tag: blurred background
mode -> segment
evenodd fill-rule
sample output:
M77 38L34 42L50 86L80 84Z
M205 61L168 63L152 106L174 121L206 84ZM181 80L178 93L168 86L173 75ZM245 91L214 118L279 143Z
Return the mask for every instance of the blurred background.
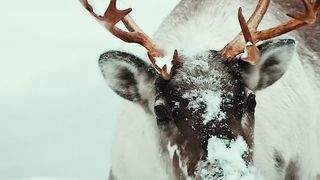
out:
M97 60L100 54L109 49L125 50L141 56L145 56L145 50L137 45L126 44L109 34L81 5L77 0L52 1L36 0L14 0L6 1L2 0L0 8L0 146L0 180L42 180L46 179L59 180L107 180L111 156L111 150L113 135L116 130L116 117L120 112L122 99L110 90L104 82L98 66ZM132 15L145 32L150 35L156 30L160 23L179 0L128 0L124 1L119 0L120 7L133 7ZM90 0L99 14L103 13L110 0Z

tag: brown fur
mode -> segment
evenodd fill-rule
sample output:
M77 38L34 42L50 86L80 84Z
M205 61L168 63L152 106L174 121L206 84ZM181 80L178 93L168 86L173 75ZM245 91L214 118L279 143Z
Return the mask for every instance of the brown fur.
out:
M227 64L220 61L221 57L220 53L216 51L210 51L205 56L195 56L195 60L204 61L210 61L210 70L200 69L189 71L188 66L184 63L187 59L180 58L181 65L172 71L173 78L167 82L161 78L157 79L156 83L158 98L165 102L166 107L171 114L170 120L164 126L160 125L162 140L161 144L164 150L167 148L169 142L173 145L177 145L179 154L174 154L172 161L173 170L177 179L184 180L186 175L198 179L197 169L198 165L201 160L205 162L207 157L207 153L208 139L213 136L224 139L233 140L240 136L242 136L251 150L253 146L253 142L254 112L248 111L245 89L240 71L240 65L237 63L231 63ZM223 97L228 97L228 92L232 92L233 96L229 100L222 103L220 109L226 113L226 118L220 121L214 119L206 124L203 123L202 115L205 111L206 106L202 106L196 111L188 108L190 100L182 98L185 93L191 90L203 91L209 88L214 89L221 92ZM203 86L199 86L190 81L186 81L180 76L188 71L188 76L205 78L209 79L210 73L213 69L223 72L223 86L215 86L204 84ZM252 151L248 151L243 158L247 164L252 163ZM248 120L245 127L242 126L242 119L245 115L252 118ZM186 174L181 174L184 167L180 167L179 162L186 163L187 170ZM178 101L180 106L176 109L175 105ZM213 162L207 166L216 166ZM218 177L218 172L213 172Z

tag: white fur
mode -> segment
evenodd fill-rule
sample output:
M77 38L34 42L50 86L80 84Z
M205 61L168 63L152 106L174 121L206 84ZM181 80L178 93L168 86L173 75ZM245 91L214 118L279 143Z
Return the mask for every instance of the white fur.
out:
M319 142L319 121L320 115L318 111L319 103L319 99L315 97L316 91L307 77L297 55L291 63L287 72L281 80L265 90L257 93L257 108L256 115L255 138L255 157L254 161L256 165L262 173L271 179L278 179L277 172L272 171L273 167L272 158L275 149L280 149L280 153L284 155L287 164L290 159L298 160L300 168L301 179L305 180L310 179L317 171L318 175L320 171Z
M118 130L116 133L116 138L113 145L112 168L113 173L116 175L117 180L142 180L146 179L159 180L171 180L170 176L167 172L167 170L161 156L158 139L158 127L152 117L147 115L141 107L126 101L124 105L124 110L120 117L118 125Z
M283 174L275 171L273 162L275 149L279 150L287 164L291 160L296 160L299 164L300 180L315 180L315 175L320 173L320 126L319 95L315 95L320 92L313 84L302 64L299 57L296 53L291 62L287 72L280 80L270 87L257 93L257 101L255 135L254 160L255 167L268 179L272 180L283 179ZM188 8L192 7L194 0L186 0L181 2L175 11L161 26L155 36L156 42L170 52L175 49L191 54L204 50L211 49L219 50L237 35L240 31L237 15L237 8L242 7L246 17L252 13L257 1L227 0L202 0L197 11L190 12ZM162 160L159 145L158 131L155 120L150 116L138 105L126 102L118 124L119 129L115 140L112 169L118 180L143 180L147 179L158 180L170 180L172 176ZM261 26L263 28L278 24L278 20L270 14L277 11L271 8Z

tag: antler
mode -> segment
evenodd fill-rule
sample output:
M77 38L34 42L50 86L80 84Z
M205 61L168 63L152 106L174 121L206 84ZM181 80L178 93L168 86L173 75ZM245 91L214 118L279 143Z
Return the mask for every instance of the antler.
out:
M167 72L169 71L168 70L167 65L164 65L161 69L156 63L156 59L149 53L148 52L148 56L153 66L162 76L165 80L169 80L171 78L171 74ZM177 68L178 67L180 63L179 59L178 52L177 50L174 51L173 60L171 61L173 68Z
M238 17L242 31L239 35L222 49L222 53L225 58L229 60L234 59L238 54L242 53L246 49L248 53L247 61L252 64L256 64L260 58L260 52L256 45L257 42L265 40L282 35L303 26L312 24L316 22L317 15L320 10L320 0L316 0L316 2L312 3L311 0L303 0L306 10L305 14L288 15L291 19L287 22L272 28L265 30L257 31L258 25L259 25L269 6L271 0L259 0L257 7L255 11L250 18L248 22L246 22L242 13L242 9L239 7ZM244 37L243 39L242 34Z
M166 65L162 68L159 68L156 64L155 57L163 57L167 54L163 49L159 48L158 45L153 42L151 38L146 35L130 16L129 13L133 10L130 8L123 10L118 10L116 6L117 0L111 0L109 5L103 16L98 15L94 12L93 7L89 4L88 0L79 0L83 5L99 22L103 24L105 28L109 31L115 36L124 41L130 43L136 43L142 46L147 49L149 58L154 68L161 74L164 79L168 80L171 78ZM123 23L128 31L125 31L115 26L120 20ZM174 59L177 58L177 53L175 50Z
M120 39L126 42L131 43L136 43L141 45L148 50L149 53L154 57L164 57L166 53L164 50L159 48L139 27L130 16L129 13L133 10L130 8L123 10L118 10L116 6L116 0L111 0L109 5L103 16L97 15L94 11L92 7L88 2L88 0L80 0L84 7L101 23L105 26L107 30ZM125 25L128 31L125 31L115 26L120 20Z

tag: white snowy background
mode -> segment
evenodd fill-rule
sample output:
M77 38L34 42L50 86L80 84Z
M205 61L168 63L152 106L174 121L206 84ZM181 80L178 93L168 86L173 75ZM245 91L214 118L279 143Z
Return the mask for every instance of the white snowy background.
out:
M0 145L0 180L19 180L23 179L36 180L50 179L107 180L111 156L110 154L113 136L116 125L116 117L120 113L121 99L110 90L104 82L98 66L97 60L100 54L109 49L117 49L129 51L141 56L145 53L144 49L136 45L126 44L111 35L90 16L77 0L54 1L44 0L2 0L0 7ZM178 1L179 0L125 0L120 7L130 7L134 9L132 15L147 34L152 34ZM95 0L94 4L102 14L109 0Z

